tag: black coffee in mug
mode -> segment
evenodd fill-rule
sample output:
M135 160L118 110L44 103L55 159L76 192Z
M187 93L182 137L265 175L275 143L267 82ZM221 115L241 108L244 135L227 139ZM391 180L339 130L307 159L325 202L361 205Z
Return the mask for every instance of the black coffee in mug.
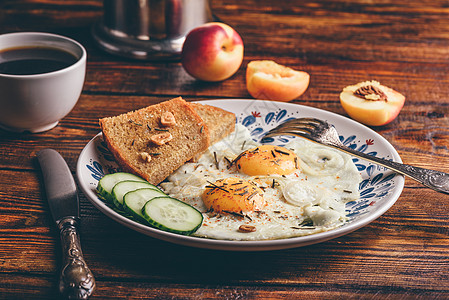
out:
M4 49L0 51L0 74L17 75L31 75L47 73L63 69L75 63L78 59L72 54L66 51L60 49L40 46L29 46L25 47L20 47Z

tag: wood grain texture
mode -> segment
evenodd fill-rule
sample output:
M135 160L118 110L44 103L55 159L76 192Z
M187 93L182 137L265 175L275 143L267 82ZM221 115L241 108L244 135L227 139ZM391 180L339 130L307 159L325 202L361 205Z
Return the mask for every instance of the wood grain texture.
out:
M447 72L449 52L449 9L446 1L383 0L379 1L351 0L280 1L268 0L212 0L212 6L215 17L239 30L245 44L245 61L233 77L221 83L197 82L186 73L179 62L146 62L123 59L105 53L97 48L90 33L91 27L102 16L102 1L5 0L0 2L0 33L20 31L46 31L65 35L80 41L88 51L87 73L83 92L74 110L54 129L40 134L16 134L0 131L0 299L53 299L57 297L57 284L61 259L59 238L45 199L40 171L34 158L37 151L50 146L61 153L74 174L78 156L88 141L99 132L98 119L136 109L181 95L189 101L220 98L250 98L245 85L246 63L256 59L269 59L311 73L310 85L305 94L292 102L345 115L338 98L343 87L362 81L374 79L406 95L406 104L397 119L385 126L372 128L393 144L406 164L449 172L449 77ZM203 250L174 245L145 236L120 225L102 214L81 194L81 242L86 260L95 275L98 287L92 299L449 299L449 196L436 193L407 178L405 189L395 205L375 221L351 234L320 244L282 251L247 253Z

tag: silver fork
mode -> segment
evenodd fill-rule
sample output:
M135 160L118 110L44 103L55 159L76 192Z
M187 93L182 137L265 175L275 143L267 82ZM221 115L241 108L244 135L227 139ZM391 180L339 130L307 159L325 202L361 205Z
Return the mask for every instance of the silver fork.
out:
M281 135L290 135L303 137L317 143L332 147L340 150L349 154L392 170L398 173L409 177L438 192L449 194L449 174L433 170L416 167L391 161L357 151L343 145L340 140L335 127L324 121L313 118L301 118L292 120L286 122L269 131L263 138Z

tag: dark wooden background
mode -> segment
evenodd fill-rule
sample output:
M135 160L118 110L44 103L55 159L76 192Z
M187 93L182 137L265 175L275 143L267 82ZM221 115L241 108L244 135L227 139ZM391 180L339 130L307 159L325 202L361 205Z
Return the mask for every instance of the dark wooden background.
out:
M245 64L254 59L269 59L311 73L310 88L296 102L345 115L337 97L344 86L362 81L374 79L404 94L407 102L398 118L387 126L373 128L395 146L405 163L449 172L449 2L440 0L391 0L375 1L353 0L292 1L280 0L212 0L213 14L240 32L245 44L245 61L235 76L221 83L201 83L187 75L179 62L140 62L115 57L98 50L89 31L102 14L102 1L1 0L0 5L0 33L23 31L44 31L66 35L80 41L88 51L87 76L83 92L75 109L53 130L39 134L13 134L0 131L0 299L53 299L57 297L57 286L61 257L59 240L42 190L40 172L34 158L37 151L49 147L60 151L74 172L79 153L88 141L99 132L98 119L145 106L180 95L189 100L224 98L250 98L245 86ZM294 299L449 299L449 196L437 193L406 178L406 187L395 205L385 214L367 226L348 235L320 244L289 250L252 253L225 252L190 248L171 244L147 237L122 226L103 215L81 194L81 241L86 260L98 280L94 299Z

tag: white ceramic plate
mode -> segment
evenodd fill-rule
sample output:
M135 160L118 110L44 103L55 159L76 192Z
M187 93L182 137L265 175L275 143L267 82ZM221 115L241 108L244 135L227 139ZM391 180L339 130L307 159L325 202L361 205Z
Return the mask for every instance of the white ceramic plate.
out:
M170 233L146 226L129 219L119 214L97 197L96 190L99 179L105 174L115 172L119 169L103 141L101 132L85 146L79 157L77 165L77 174L79 185L86 196L92 203L96 207L107 216L132 229L152 237L174 243L196 247L214 249L238 251L255 251L284 249L298 247L326 241L349 233L366 225L380 216L392 206L401 194L404 184L404 177L386 169L355 158L353 159L363 178L359 186L361 198L346 205L349 221L341 227L325 232L307 236L284 239L261 241L239 241L217 240L186 236ZM236 114L238 123L245 125L250 131L253 138L258 142L266 131L291 118L306 117L313 117L325 120L334 125L339 133L341 141L347 146L372 155L400 162L400 157L391 144L381 136L372 130L352 120L336 114L319 109L288 103L256 100L238 99L226 100L213 100L200 102L228 110ZM278 137L270 142L281 145L293 137Z

